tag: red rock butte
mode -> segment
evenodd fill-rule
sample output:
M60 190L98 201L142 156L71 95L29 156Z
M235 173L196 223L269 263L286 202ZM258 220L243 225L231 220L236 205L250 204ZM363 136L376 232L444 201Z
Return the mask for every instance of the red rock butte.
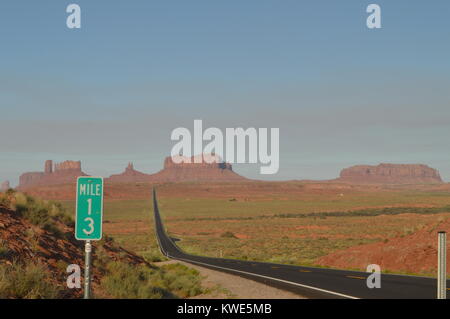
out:
M420 164L387 164L383 163L376 166L362 165L353 166L342 170L337 181L342 182L365 184L424 184L443 183L443 182L438 171L426 165Z
M10 189L10 185L9 181L5 181L1 183L0 186L0 192L5 192Z
M65 161L61 163L52 164L54 163L50 160L46 160L44 168L44 172L28 172L21 175L19 179L19 184L18 188L22 189L35 186L41 186L62 184L74 182L78 176L87 176L81 169L81 161Z
M146 174L135 170L132 163L129 163L127 167L123 173L110 176L107 180L109 182L171 182L198 181L217 181L221 182L232 181L243 181L247 179L239 175L232 170L232 165L228 163L222 162L216 157L209 155L202 155L200 159L200 156L188 158L184 158L182 163L177 163L172 160L172 157L166 157L164 163L164 168L160 171L154 174ZM199 163L194 162L196 159L202 161Z

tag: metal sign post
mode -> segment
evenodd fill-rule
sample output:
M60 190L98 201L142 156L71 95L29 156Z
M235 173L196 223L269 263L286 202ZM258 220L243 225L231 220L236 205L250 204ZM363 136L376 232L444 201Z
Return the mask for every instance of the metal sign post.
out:
M84 299L90 299L91 285L91 276L90 272L91 262L91 257L92 247L90 241L91 240L86 240L85 245L85 281L84 288L85 286L84 295Z
M84 293L84 298L88 300L91 296L91 272L92 240L100 240L102 236L103 195L103 178L99 177L79 177L77 181L76 219L75 234L76 239L85 241L85 254Z
M440 231L438 234L438 274L437 295L437 299L446 299L446 232Z

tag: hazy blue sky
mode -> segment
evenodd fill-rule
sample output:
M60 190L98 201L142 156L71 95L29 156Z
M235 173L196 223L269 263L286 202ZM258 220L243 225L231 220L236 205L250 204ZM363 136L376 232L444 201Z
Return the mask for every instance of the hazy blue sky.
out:
M203 119L204 127L280 127L280 172L273 176L257 176L258 165L236 165L236 170L249 177L272 179L325 179L337 177L341 168L355 164L400 163L424 163L439 169L445 179L450 180L450 4L449 0L343 1L257 0L103 1L97 0L45 1L1 0L0 9L0 180L9 179L15 184L21 171L43 170L43 160L82 160L85 172L105 176L122 171L128 161L134 161L137 169L150 173L158 171L174 143L169 139L172 129L182 126L192 128L194 119ZM369 30L366 26L366 6L377 2L382 8L382 30ZM82 29L70 31L66 26L66 5L76 3L82 7Z

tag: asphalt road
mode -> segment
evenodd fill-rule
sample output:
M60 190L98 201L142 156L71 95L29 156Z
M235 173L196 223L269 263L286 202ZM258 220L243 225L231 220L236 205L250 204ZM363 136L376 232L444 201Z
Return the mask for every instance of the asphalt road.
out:
M217 270L230 273L258 281L305 296L313 298L349 298L356 299L360 298L369 299L435 299L437 292L437 280L432 278L385 274L381 274L381 288L368 289L366 282L369 273L342 270L307 267L248 261L190 255L182 251L166 233L161 218L156 197L156 193L154 189L153 199L156 235L162 253L170 258L179 260ZM450 297L450 289L447 288L447 297ZM450 287L450 280L447 280L447 287Z

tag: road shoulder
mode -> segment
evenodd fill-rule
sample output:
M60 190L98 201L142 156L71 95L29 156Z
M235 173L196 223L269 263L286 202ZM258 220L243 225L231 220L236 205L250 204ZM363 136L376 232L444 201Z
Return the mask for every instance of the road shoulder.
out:
M305 297L286 291L276 288L248 279L222 272L180 261L171 260L170 261L155 263L155 265L160 266L173 263L181 263L200 272L203 279L202 283L203 287L207 289L208 293L193 297L196 299L226 299L230 298L241 299L305 299Z

